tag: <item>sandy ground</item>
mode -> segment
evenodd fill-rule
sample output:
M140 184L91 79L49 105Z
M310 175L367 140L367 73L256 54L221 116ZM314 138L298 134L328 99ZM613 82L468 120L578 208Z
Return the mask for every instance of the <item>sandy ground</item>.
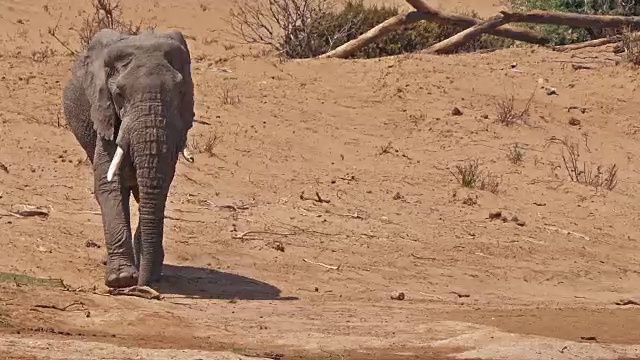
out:
M0 172L0 271L65 281L38 285L6 274L0 277L0 353L10 359L239 359L242 355L290 359L437 359L452 358L504 359L607 359L640 357L639 308L614 304L617 299L640 293L638 206L639 172L637 70L617 61L609 48L562 54L540 49L510 49L487 54L440 56L414 55L372 60L277 61L249 48L231 44L222 32L229 5L226 1L126 1L127 17L153 18L160 28L178 27L188 35L192 51L198 123L190 134L197 161L179 163L167 210L165 279L159 287L164 301L102 295L103 267L98 263L104 251L101 221L93 195L90 166L62 119L60 97L72 60L46 30L58 23L58 37L76 47L74 32L83 6L69 0L13 0L0 2L0 99L0 161L8 170ZM610 192L571 182L563 166L560 146L547 141L553 136L579 142L581 159L596 164L618 164L619 185ZM483 168L502 177L499 194L461 188L450 172L456 164L475 156ZM513 95L520 109L535 90L528 124L506 127L495 123L495 102ZM19 204L47 207L49 218L8 216L7 211ZM486 15L501 5L496 1L440 3L451 9L473 8ZM506 156L516 141L526 150L523 164L513 165ZM487 218L496 209L525 221L524 226ZM300 192L319 193L329 204L300 199ZM573 71L570 63L590 63L596 69ZM537 80L557 89L557 95L548 96ZM405 301L390 300L393 290L405 292ZM268 232L235 238L246 230ZM453 105L463 110L460 116L451 115ZM50 308L75 304L64 311ZM331 270L313 262L340 267ZM86 247L89 240L102 247Z

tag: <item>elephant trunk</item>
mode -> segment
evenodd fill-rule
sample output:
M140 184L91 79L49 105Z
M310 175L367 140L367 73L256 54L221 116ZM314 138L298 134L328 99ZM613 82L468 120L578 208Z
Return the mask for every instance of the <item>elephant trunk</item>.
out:
M146 285L156 280L160 276L164 259L163 240L164 214L167 196L174 174L175 164L177 157L172 144L167 140L166 116L160 104L156 107L152 106L146 107L148 113L136 119L130 125L129 147L139 189L139 222L138 226L141 232L139 280L138 285Z

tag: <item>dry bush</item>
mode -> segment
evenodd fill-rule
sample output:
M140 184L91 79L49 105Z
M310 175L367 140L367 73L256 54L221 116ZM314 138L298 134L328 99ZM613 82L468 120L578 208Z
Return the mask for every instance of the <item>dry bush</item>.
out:
M625 52L625 59L629 62L636 66L640 65L640 33L633 31L627 27L622 34L622 47Z
M216 133L212 133L201 142L195 139L194 139L188 144L188 148L191 152L196 153L205 153L211 156L215 156L215 149L222 139L223 138Z
M515 143L509 150L507 157L511 163L516 164L514 165L519 165L523 163L525 155L525 152L518 145L518 143Z
M229 14L227 21L232 29L230 33L245 43L266 45L287 58L309 58L323 54L361 35L367 31L399 13L398 7L387 5L365 5L362 0L235 0L235 4ZM399 54L424 49L463 30L460 26L442 25L425 22L419 22L392 33L351 55L355 58L369 58ZM473 51L480 49L492 49L509 46L514 42L487 35L483 35L477 39L456 49L456 52Z
M91 0L92 10L88 13L80 14L83 16L81 25L79 29L74 29L77 35L82 50L86 49L88 45L97 32L103 29L111 29L132 35L139 34L143 29L144 20L136 24L132 21L123 20L122 7L120 0ZM69 44L62 40L58 35L58 31L60 24L56 23L55 27L49 27L48 32L55 40L68 50L70 54L77 54L78 52L70 47ZM49 8L46 4L43 9L47 14L52 15ZM148 24L145 29L153 30L155 26Z
M617 186L617 178L618 168L616 163L606 167L599 165L594 165L585 161L580 162L580 155L579 144L566 138L560 139L555 136L548 140L562 145L562 156L563 164L571 180L571 181L594 187L597 191L604 189L611 191Z
M516 103L515 95L512 94L500 99L495 102L496 116L495 122L507 126L511 126L519 123L522 124L527 124L530 113L530 107L534 97L536 89L534 87L534 90L522 109L518 110Z
M238 94L235 94L235 90L229 87L224 86L221 91L220 96L220 100L222 105L235 105L239 103L240 102L240 98Z
M143 28L143 20L136 24L132 21L127 21L123 19L122 12L122 6L119 0L92 0L92 13L86 15L83 20L80 28L76 31L78 35L82 48L86 48L96 33L103 29L111 29L132 35L139 34ZM153 28L151 25L147 28Z
M488 171L486 172L481 168L477 159L470 160L463 164L456 164L455 171L449 171L459 183L462 186L468 188L476 188L480 190L488 191L494 194L498 194L501 181L500 178Z

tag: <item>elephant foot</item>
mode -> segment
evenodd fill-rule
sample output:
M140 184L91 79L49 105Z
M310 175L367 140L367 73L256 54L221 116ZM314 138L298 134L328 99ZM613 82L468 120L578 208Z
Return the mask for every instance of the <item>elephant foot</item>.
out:
M109 262L105 274L105 285L111 288L122 288L134 286L138 284L138 277L139 277L137 269L133 265L127 264L120 264L113 262Z

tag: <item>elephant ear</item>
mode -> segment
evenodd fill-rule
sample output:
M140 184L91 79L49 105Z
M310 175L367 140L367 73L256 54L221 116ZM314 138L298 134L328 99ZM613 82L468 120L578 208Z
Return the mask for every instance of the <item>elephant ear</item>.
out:
M179 64L174 64L183 77L186 89L180 101L180 108L179 110L182 123L182 132L183 132L179 149L182 150L186 144L187 133L191 129L195 115L194 108L194 86L191 71L191 58L189 49L185 38L181 32L177 30L173 30L163 34L163 36L180 44L184 51L183 62Z
M85 89L91 105L90 114L95 129L100 137L110 140L114 140L114 131L118 117L112 100L107 81L110 70L105 66L105 62L109 49L118 42L129 37L129 36L110 29L105 29L97 32L88 46L85 57L85 61L87 73L87 81L85 84Z

